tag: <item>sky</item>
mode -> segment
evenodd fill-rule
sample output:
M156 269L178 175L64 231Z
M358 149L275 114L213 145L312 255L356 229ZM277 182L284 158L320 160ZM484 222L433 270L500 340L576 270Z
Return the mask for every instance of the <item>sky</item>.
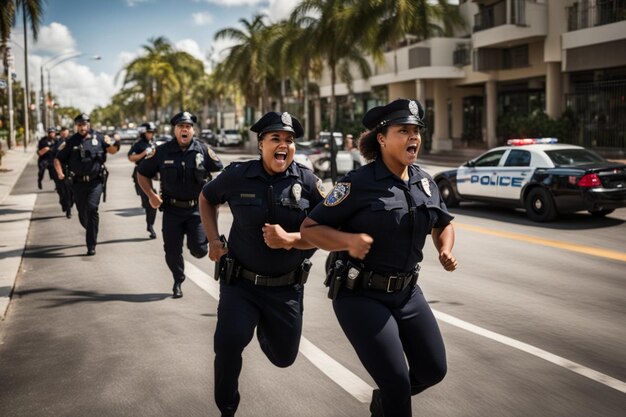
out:
M36 42L28 30L29 80L31 88L41 92L41 76L43 63L44 87L48 92L48 73L52 91L62 106L74 106L84 112L90 112L96 107L108 104L112 95L120 90L123 78L122 68L141 53L143 45L149 44L149 39L163 36L178 48L205 62L205 68L210 68L211 59L219 60L221 52L230 45L226 41L214 42L215 32L227 27L240 28L239 19L244 18L250 22L254 14L261 13L268 15L272 21L277 21L287 16L299 1L295 0L44 0L44 17ZM11 44L15 61L15 72L18 79L24 81L24 44L22 18L20 14L12 34ZM63 61L67 57L73 57L81 53L85 55Z

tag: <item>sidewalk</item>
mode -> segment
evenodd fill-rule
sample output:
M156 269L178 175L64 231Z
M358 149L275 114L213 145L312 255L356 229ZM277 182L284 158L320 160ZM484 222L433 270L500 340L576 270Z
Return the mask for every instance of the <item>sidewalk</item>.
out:
M18 147L11 150L5 150L5 154L2 158L0 169L0 321L4 317L21 263L28 233L33 210L37 197L36 193L16 195L10 195L14 187L27 165L35 156L35 147L31 146L24 152L24 147Z

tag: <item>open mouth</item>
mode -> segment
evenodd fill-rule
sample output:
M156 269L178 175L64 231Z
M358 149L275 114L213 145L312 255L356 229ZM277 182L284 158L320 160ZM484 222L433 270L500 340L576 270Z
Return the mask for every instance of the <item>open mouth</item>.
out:
M182 133L181 136L183 139L187 139L188 138L188 134L184 133Z
M408 153L416 157L418 148L417 149L417 144L410 144L406 149Z
M287 153L282 151L279 151L274 154L274 159L280 163L284 163L286 161L287 157Z

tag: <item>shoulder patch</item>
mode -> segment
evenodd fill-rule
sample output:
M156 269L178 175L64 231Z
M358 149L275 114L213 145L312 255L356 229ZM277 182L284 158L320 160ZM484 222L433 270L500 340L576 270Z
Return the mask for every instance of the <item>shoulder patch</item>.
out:
M322 180L318 178L316 182L316 187L321 196L325 198L327 193L326 192L323 186L323 184Z
M351 183L339 182L335 186L331 192L327 195L324 201L324 205L328 207L336 206L340 204L346 198L347 198L350 193Z
M210 158L216 161L220 161L220 160L216 153L210 148L208 148L208 154Z
M159 148L155 147L152 152L145 154L147 155L143 158L145 159L149 159L156 155L158 149Z

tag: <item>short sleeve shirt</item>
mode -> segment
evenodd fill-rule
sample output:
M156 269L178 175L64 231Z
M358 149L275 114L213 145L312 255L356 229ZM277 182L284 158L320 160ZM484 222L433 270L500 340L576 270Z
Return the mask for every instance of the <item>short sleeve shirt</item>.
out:
M346 175L326 197L323 204L318 205L308 216L315 222L351 233L366 233L373 237L373 244L367 256L361 263L367 269L382 274L406 273L411 271L423 258L422 250L427 236L433 228L445 227L453 218L448 212L436 185L430 176L416 165L409 166L409 180L404 181L390 172L381 160L378 159Z
M320 180L308 169L294 161L285 172L271 176L264 169L260 160L232 163L218 176L203 188L203 196L213 205L228 203L233 216L233 220L229 236L229 254L245 268L262 275L277 276L291 272L306 258L311 257L315 250L281 249L271 249L263 242L262 229L265 223L278 224L287 232L298 232L301 224L311 210L323 201L324 195Z

